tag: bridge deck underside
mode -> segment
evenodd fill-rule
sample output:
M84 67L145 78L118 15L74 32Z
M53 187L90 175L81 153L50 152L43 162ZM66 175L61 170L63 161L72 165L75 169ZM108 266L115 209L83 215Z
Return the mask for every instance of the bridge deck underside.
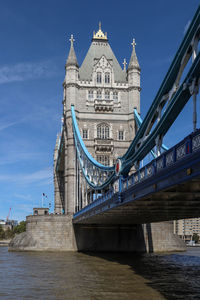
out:
M139 224L164 221L187 218L200 217L200 152L190 155L181 161L176 163L176 165L161 171L154 176L134 186L129 188L121 194L121 200L116 193L111 199L110 199L94 207L80 215L73 220L74 223L85 224Z

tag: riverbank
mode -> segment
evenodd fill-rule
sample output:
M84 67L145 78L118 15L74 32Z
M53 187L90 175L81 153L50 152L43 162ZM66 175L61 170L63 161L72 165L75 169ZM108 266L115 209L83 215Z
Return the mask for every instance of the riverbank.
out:
M0 246L8 246L11 240L11 239L7 240L0 240Z

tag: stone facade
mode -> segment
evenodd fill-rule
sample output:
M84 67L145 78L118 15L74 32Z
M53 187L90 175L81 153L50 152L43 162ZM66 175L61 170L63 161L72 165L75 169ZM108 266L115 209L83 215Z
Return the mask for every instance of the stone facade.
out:
M66 64L66 74L63 85L63 113L64 121L61 141L64 146L59 153L59 142L57 141L54 157L55 172L54 173L55 197L55 213L75 213L77 204L76 193L76 154L74 145L71 114L71 105L74 105L80 132L87 149L96 160L105 165L113 165L118 157L123 155L128 148L135 135L135 127L133 111L135 107L140 112L140 69L135 51L135 42L132 43L133 49L128 68L126 71L126 63L124 63L124 69L121 68L108 42L107 36L100 30L93 36L92 43L84 60L80 68L79 68L73 44L74 42L73 35L71 38L71 46ZM80 183L81 189L88 190L83 178ZM59 157L59 168L55 168Z

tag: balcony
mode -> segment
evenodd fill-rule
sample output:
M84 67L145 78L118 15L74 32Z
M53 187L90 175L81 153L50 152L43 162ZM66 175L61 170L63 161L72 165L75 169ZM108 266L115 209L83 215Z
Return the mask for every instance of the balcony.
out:
M113 151L113 139L101 139L95 138L94 141L95 152L98 153L103 153L101 152L108 153L112 153Z
M114 105L113 100L111 100L95 99L94 104L95 111L100 112L110 112L110 111L112 112L113 111L113 107Z

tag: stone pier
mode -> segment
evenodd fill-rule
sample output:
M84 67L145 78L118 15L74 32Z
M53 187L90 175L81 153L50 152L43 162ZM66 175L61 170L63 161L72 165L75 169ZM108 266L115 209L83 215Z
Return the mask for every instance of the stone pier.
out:
M139 252L141 253L150 252L184 251L186 249L184 243L177 235L173 234L173 226L172 222L167 222L138 225L82 225L72 224L72 215L46 215L42 216L27 216L27 230L26 232L16 236L11 242L9 246L9 250L14 251L86 251L99 252L103 251L120 252Z

